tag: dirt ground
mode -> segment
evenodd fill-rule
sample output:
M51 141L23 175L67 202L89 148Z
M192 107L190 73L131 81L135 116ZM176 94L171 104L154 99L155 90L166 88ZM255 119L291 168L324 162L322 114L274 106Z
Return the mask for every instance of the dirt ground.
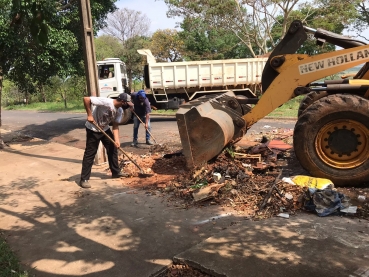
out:
M284 177L289 177L299 175L310 175L302 169L294 154L292 146L292 133L281 132L268 138L263 135L246 136L240 144L224 151L217 157L201 167L194 170L187 170L185 159L180 152L181 148L169 144L157 145L148 148L146 154L136 155L131 153L131 157L135 160L145 172L153 175L147 178L139 178L136 166L126 158L121 155L121 166L125 172L132 174L132 177L125 179L125 183L132 187L140 187L152 195L162 191L167 194L167 205L181 209L187 209L193 206L205 207L211 205L218 205L232 208L246 217L256 220L268 218L278 215L282 212L292 214L304 210L304 199L307 189L303 187L293 185L280 181ZM349 198L351 206L357 206L356 216L369 219L369 187L337 187L336 190ZM233 155L244 155L256 150L260 153L261 162L257 159L231 157ZM271 142L282 142L277 146L281 149L263 148L265 144ZM214 174L220 175L221 180L215 180ZM276 188L268 195L274 183Z
M135 160L146 173L153 175L146 178L139 178L136 166L126 158L121 155L120 160L123 170L133 176L124 180L125 184L135 188L141 188L151 195L165 193L167 206L180 209L187 209L194 206L205 208L212 205L218 205L223 207L232 208L239 214L251 220L261 220L276 216L291 215L301 212L307 212L304 208L307 196L307 188L289 184L280 180L284 177L289 177L297 175L309 175L301 167L294 154L292 146L292 132L280 131L282 132L268 137L264 135L248 135L237 145L224 151L217 157L201 167L194 170L187 170L185 159L181 154L180 146L168 144L151 146L146 152L141 149L141 154L131 154L131 158ZM369 187L338 187L334 189L349 199L350 206L357 206L357 213L348 215L369 220ZM175 264L162 273L159 277L195 276L205 277L210 276L185 265L179 265ZM257 151L261 160L253 158L236 158ZM272 141L278 145L277 149L263 147Z
M165 194L166 206L178 209L188 209L194 206L204 208L214 205L218 205L227 209L232 208L240 215L251 220L263 220L271 217L291 215L302 212L307 212L304 207L307 196L307 188L290 184L282 180L283 177L290 177L298 175L309 175L301 167L294 154L292 146L292 132L288 130L282 130L272 135L258 134L248 135L233 147L228 147L217 157L200 167L193 170L186 169L185 157L181 153L181 147L176 143L170 143L155 145L150 147L132 148L128 155L150 176L146 178L140 178L138 168L126 157L120 155L120 165L124 172L131 174L131 176L123 179L124 184L133 188L140 188L150 195ZM336 187L335 190L349 198L350 206L357 206L357 213L348 215L369 220L369 187ZM186 265L174 264L159 276L163 277L194 276L204 277L209 276ZM26 140L30 137L18 137L19 140Z

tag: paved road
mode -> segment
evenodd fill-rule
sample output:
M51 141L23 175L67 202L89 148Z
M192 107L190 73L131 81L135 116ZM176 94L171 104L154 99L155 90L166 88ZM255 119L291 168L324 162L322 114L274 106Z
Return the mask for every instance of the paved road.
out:
M66 113L58 112L54 113L46 112L24 111L2 111L2 129L17 131L24 135L26 135L65 144L83 149L85 145L85 138L84 125L86 118L85 113ZM154 115L151 121L153 135L159 143L172 143L180 145L180 141L175 117L159 116ZM285 120L263 119L257 123L250 129L248 133L255 132L267 132L278 128L293 129L295 124L295 120ZM132 140L132 124L120 126L120 131L122 147L128 147ZM144 142L144 128L141 127L139 131L139 141Z

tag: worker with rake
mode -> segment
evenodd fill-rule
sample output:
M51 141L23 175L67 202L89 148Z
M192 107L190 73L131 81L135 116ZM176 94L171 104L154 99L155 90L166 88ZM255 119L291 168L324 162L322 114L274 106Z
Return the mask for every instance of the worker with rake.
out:
M144 124L146 131L146 144L151 145L155 144L150 140L151 136L150 129L151 131L150 120L151 106L149 101L144 90L140 90L137 92L133 92L131 95L133 100L134 106L134 110L133 112L135 116L133 118L133 141L131 145L132 146L137 146L138 142L138 133L140 122Z
M91 188L89 182L91 171L95 156L97 152L100 141L102 142L107 152L109 166L113 178L127 177L129 175L121 171L118 161L118 153L117 148L120 148L119 133L119 126L123 113L123 109L133 108L130 95L122 93L115 99L103 97L84 97L83 101L87 114L87 120L85 125L86 129L86 146L83 158L81 177L79 184L80 187L85 188ZM111 140L102 133L97 126L101 128L112 140ZM109 126L112 121L113 130L112 132Z

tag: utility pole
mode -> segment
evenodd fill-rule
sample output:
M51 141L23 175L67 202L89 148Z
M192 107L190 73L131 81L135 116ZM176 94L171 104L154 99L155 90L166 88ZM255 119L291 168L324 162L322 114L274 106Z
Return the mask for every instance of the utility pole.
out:
M89 0L79 0L79 14L82 26L83 36L84 63L85 65L86 79L88 95L91 96L99 96L98 84L97 75L97 67L95 53L94 39L92 19L91 13L90 2Z
M78 0L79 8L79 15L82 27L83 39L83 44L84 60L86 79L88 96L100 96L98 87L97 70L97 66L95 53L94 38L92 19L91 12L90 4L90 0ZM107 162L107 155L104 147L100 141L97 153L95 157L95 164L99 165Z

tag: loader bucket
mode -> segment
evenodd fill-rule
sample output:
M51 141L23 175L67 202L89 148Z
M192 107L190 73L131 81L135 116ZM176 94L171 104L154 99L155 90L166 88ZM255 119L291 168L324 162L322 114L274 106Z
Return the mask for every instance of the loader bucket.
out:
M192 168L205 163L219 154L227 144L235 142L244 136L246 130L246 125L245 121L242 117L242 107L237 101L233 92L228 92L221 94L204 96L180 106L176 114L177 123L183 149L183 153L186 159L187 167Z

